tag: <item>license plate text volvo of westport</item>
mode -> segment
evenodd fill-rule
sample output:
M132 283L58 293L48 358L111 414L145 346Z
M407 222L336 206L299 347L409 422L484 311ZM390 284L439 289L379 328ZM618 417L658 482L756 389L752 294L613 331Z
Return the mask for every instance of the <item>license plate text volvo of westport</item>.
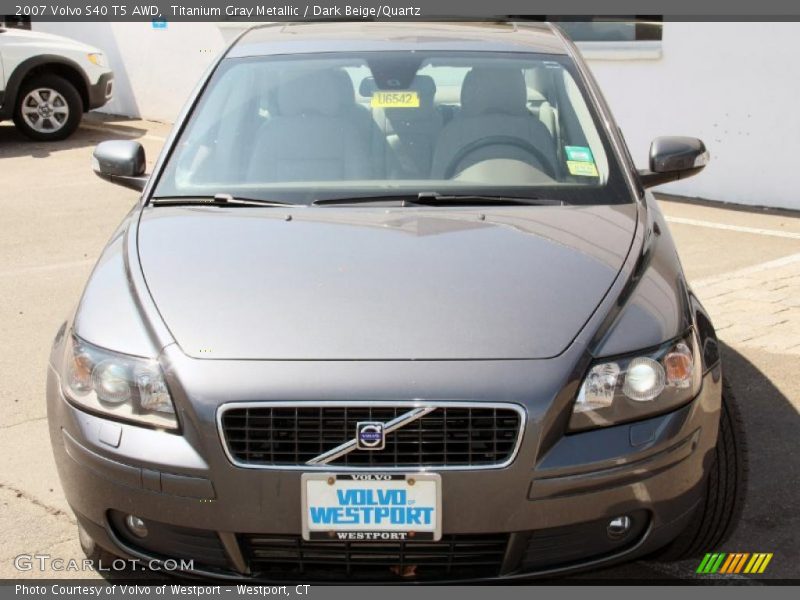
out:
M558 27L545 23L381 23L267 24L248 29L225 50L186 105L150 174L142 146L133 140L103 141L93 152L93 169L102 179L140 191L141 197L108 242L73 312L57 332L48 367L47 398L52 447L83 548L89 557L191 560L193 575L273 582L440 582L549 577L649 556L669 561L711 552L733 531L743 502L745 460L738 407L724 380L715 328L684 276L668 226L649 188L701 172L710 157L701 140L662 136L652 141L648 168L637 170L601 92L576 49Z

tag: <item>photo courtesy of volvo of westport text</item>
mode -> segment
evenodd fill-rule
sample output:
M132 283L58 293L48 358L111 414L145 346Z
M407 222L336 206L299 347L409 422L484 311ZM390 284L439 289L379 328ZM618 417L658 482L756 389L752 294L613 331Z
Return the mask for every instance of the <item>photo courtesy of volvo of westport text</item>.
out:
M199 583L188 585L180 583L147 584L125 583L109 583L105 586L85 585L73 582L61 582L63 583L33 584L14 583L13 588L14 596L39 598L46 597L88 598L129 597L138 598L150 596L163 597L182 597L186 596L206 599L226 595L227 587L220 585L210 585ZM311 594L311 584L281 585L257 585L237 584L234 588L237 596L248 597L258 597L307 596Z

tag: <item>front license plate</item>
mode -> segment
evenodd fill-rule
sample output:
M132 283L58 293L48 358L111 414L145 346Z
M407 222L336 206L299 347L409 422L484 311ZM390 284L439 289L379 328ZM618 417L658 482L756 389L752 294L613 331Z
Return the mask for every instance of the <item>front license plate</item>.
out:
M438 541L441 537L441 475L429 473L399 474L302 474L303 537L307 540L333 540L352 541L356 540Z

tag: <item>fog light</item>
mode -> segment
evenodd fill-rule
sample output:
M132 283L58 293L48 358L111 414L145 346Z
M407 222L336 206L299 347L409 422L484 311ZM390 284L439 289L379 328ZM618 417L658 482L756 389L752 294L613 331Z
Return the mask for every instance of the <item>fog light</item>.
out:
M607 534L610 539L619 539L627 535L631 528L632 522L631 518L627 516L619 516L609 521L607 528Z
M148 535L148 531L144 521L140 518L134 515L128 515L125 519L125 523L128 529L136 536L140 538L144 538Z

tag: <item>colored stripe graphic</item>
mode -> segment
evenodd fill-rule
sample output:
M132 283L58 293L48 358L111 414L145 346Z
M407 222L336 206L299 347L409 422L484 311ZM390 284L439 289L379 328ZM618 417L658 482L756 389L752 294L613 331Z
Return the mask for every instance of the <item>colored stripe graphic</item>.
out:
M697 570L697 573L710 574L717 573L720 568L721 567L726 556L726 553L712 553L710 554L706 554L703 560Z
M726 553L720 553L710 571L710 573L717 573L719 570L726 556Z
M749 572L755 574L759 574L764 572L768 563L771 559L773 555L772 553L760 553L755 555L756 559L751 567Z
M753 568L759 560L762 555L758 553L754 553L751 558L744 570L744 573L748 574L751 573Z
M774 553L707 553L704 557L697 569L695 573L704 574L737 574L741 573L750 574L759 574L764 573Z
M731 571L729 571L738 559L739 555L737 554L729 554L720 569L720 573L727 573Z
M737 571L749 555L749 554L740 553L736 553L734 559L728 569L724 573L728 574L732 574L737 572Z
M744 553L741 557L736 566L735 570L731 571L734 573L740 573L750 555L749 553Z
M708 564L710 561L712 555L707 553L704 558L701 562L696 571L696 573L706 573L706 569Z
M767 566L771 560L773 556L773 553L770 553L766 554L764 559L759 568L758 573L764 573L764 570L765 572Z
M759 555L758 553L758 558L751 571L751 573L759 573L759 571L764 560L766 555L762 553L760 553Z

